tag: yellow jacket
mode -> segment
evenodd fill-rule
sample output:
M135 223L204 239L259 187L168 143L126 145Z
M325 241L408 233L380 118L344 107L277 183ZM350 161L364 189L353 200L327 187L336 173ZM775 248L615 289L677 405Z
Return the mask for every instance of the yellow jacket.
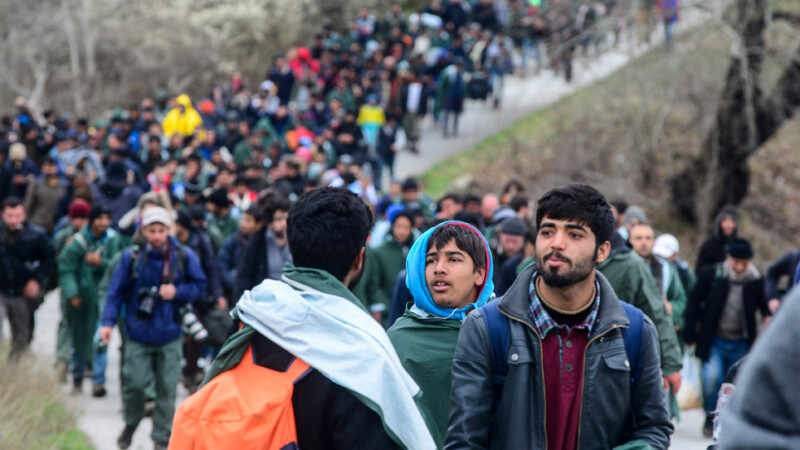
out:
M192 135L195 129L202 124L202 119L199 113L193 108L190 97L186 94L182 94L176 98L176 103L184 107L183 113L180 108L176 107L169 111L162 122L162 126L164 134L169 137L177 133L184 137Z
M357 120L357 124L360 126L365 125L375 125L382 126L386 121L383 109L379 106L372 106L365 104L360 108Z

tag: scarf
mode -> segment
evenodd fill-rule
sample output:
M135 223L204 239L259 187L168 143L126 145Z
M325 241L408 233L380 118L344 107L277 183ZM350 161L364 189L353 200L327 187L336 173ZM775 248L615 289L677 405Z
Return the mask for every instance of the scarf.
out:
M491 254L488 244L484 236L475 228L467 223L456 221L448 221L428 230L417 239L409 252L406 262L407 275L406 284L412 294L416 307L434 316L463 321L468 311L473 308L477 309L483 306L493 294L494 287L492 279L493 275L493 266ZM468 228L481 237L486 253L486 263L487 271L484 284L475 302L459 309L439 307L434 301L426 283L425 274L426 256L428 249L428 240L435 230L444 226L462 226Z

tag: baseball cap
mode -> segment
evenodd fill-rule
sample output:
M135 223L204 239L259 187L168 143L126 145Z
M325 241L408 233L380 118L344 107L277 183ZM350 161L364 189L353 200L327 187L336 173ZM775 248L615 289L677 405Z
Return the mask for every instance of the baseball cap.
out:
M172 222L169 212L165 209L161 207L153 207L147 209L144 214L142 222L142 226L147 226L154 223L158 223L162 224L166 226L171 226Z
M652 251L656 256L666 259L671 257L679 251L679 242L675 236L671 234L662 234L655 240L654 247Z

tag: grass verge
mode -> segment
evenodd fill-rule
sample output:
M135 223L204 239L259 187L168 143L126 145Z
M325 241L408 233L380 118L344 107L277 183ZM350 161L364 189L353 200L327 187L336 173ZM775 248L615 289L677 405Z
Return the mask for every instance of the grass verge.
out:
M38 450L53 449L76 450L92 449L89 439L83 432L77 429L76 418L62 403L61 385L57 381L51 368L29 356L14 364L6 362L5 351L0 351L0 416L0 448L8 450L23 449Z

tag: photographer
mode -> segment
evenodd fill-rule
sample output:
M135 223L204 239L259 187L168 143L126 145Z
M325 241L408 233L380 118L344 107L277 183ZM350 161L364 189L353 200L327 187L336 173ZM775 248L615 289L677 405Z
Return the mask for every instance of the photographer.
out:
M199 299L205 291L206 279L195 254L191 249L181 246L178 241L169 235L171 220L169 213L161 207L152 207L143 214L142 231L147 240L147 246L140 251L135 247L124 252L111 281L102 318L101 339L108 345L113 328L125 304L125 334L127 338L122 357L124 385L123 391L125 428L117 441L122 449L130 447L133 435L144 414L145 390L150 379L154 378L157 397L153 420L152 436L157 448L167 448L174 413L176 390L181 372L181 319L179 311L181 307Z

